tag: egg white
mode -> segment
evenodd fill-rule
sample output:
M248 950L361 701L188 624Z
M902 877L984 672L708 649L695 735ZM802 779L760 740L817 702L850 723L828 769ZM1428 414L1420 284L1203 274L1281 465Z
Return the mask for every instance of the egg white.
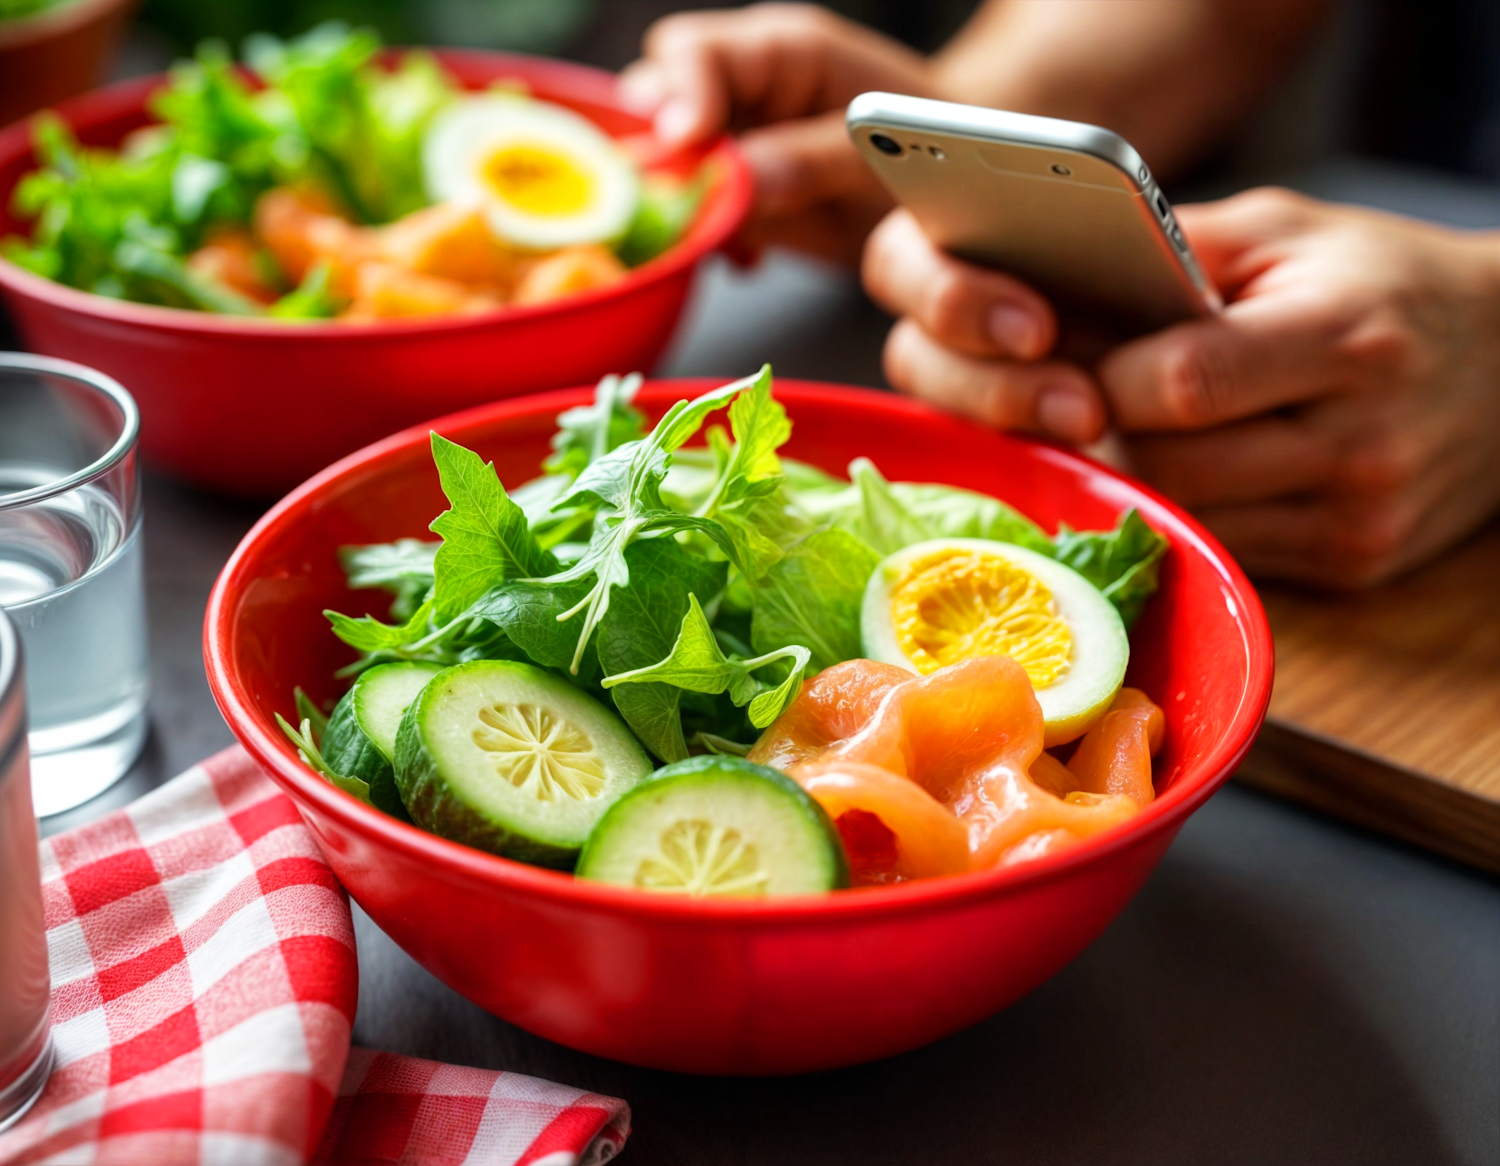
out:
M462 99L437 115L423 142L424 181L433 201L455 201L480 208L496 238L515 246L540 251L581 244L609 242L623 235L639 202L639 179L635 165L612 139L587 118L555 104L511 95L493 94ZM534 145L563 154L591 179L591 197L585 207L569 214L534 214L499 197L480 172L485 159L509 145Z
M899 550L880 561L867 584L861 607L861 634L864 653L869 658L918 672L901 647L892 615L892 590L914 561L941 550L976 552L1002 557L1036 578L1050 590L1062 618L1067 623L1072 643L1067 671L1055 682L1036 691L1044 719L1045 746L1049 748L1078 738L1106 711L1122 685L1129 657L1129 639L1117 610L1101 592L1075 570L1028 548L991 540L958 538L923 541Z

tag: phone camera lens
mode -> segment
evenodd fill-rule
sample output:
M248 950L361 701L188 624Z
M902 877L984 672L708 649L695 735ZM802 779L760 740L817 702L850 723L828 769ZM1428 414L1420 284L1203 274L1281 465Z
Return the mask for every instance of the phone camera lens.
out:
M1070 176L1072 172L1071 168L1061 163L1051 164L1050 170L1054 173L1060 176Z
M870 135L869 141L877 149L890 156L899 156L903 151L903 147L895 140L883 134L875 133Z

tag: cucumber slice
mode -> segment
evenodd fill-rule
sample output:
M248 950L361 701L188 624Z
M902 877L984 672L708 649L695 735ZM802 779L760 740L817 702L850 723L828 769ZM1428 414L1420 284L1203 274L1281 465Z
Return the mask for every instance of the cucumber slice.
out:
M570 867L597 820L615 800L649 774L652 765L642 747L615 714L567 681L529 664L482 659L448 668L426 686L402 718L395 751L395 779L414 822L435 834L490 852L543 865Z
M576 873L579 878L695 897L752 897L823 892L848 885L847 864L836 831L824 811L801 787L778 771L728 756L699 756L666 766L615 803L599 821L581 853Z
M323 737L322 753L329 767L341 775L360 778L369 785L371 803L388 814L410 821L395 784L393 761L396 735L403 714L422 688L443 669L437 664L414 662L396 662L373 667L362 673L339 702L331 715Z

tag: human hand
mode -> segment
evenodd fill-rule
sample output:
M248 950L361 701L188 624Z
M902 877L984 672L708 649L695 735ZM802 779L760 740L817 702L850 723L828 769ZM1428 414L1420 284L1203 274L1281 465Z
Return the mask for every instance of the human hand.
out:
M1371 584L1414 565L1471 531L1500 506L1500 245L1492 238L1453 231L1387 215L1264 189L1211 205L1178 207L1178 218L1229 303L1222 315L1178 325L1118 347L1097 365L1094 380L1074 365L1060 369L1103 429L1105 409L1126 439L1134 471L1195 511L1252 573L1341 586ZM1039 385L1051 384L1050 361L1040 361L1056 331L1056 321L1018 284L919 246L898 222L887 222L872 236L864 267L873 295L906 314L887 341L886 370L895 385L995 423L1037 429L1073 441L1095 436L1095 428L1057 424L1040 407ZM975 333L999 304L1030 312L1031 344L1005 346ZM917 283L920 263L937 264Z
M879 33L811 4L759 4L741 10L677 13L654 23L644 37L643 56L622 73L622 88L637 107L653 116L657 135L674 144L691 145L727 131L741 132L740 146L755 178L755 204L740 243L753 251L775 242L853 264L868 232L890 208L890 198L848 140L843 109L853 97L872 88L934 96L935 86L925 58Z

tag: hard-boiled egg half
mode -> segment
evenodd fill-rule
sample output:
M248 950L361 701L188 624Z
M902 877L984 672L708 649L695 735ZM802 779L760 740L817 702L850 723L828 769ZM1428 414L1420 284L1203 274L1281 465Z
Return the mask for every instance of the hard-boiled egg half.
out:
M639 178L633 161L596 124L561 106L513 94L490 94L462 99L438 114L425 136L423 152L424 179L430 196L437 201L455 201L480 207L495 237L518 248L540 251L613 240L624 234L639 200Z
M1044 718L1046 748L1075 739L1108 709L1124 678L1130 643L1118 612L1104 595L1076 571L1032 550L999 541L955 538L919 542L887 556L874 570L862 598L861 627L864 653L871 658L924 675L963 659L985 655L1009 655L1025 669L1036 690Z

